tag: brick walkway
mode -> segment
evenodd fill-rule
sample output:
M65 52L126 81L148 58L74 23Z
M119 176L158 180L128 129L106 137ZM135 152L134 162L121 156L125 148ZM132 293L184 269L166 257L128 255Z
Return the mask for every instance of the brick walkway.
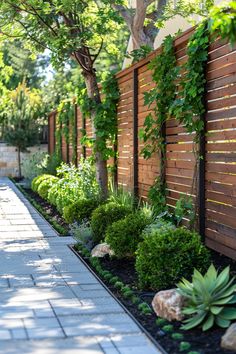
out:
M115 354L161 354L132 320L67 246L73 243L73 239L69 237L61 238L37 212L17 189L11 181L1 177L0 182L0 353L9 354L25 354L29 353L40 354L72 353L81 354L96 354L100 353Z

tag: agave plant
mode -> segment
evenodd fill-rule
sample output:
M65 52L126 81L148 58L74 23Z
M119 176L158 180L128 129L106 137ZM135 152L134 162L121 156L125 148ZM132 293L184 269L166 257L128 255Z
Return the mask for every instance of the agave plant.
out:
M178 285L178 289L179 293L186 297L186 304L183 310L183 314L191 316L182 322L186 323L182 327L183 329L188 330L197 326L201 325L203 331L210 329L215 324L221 327L225 328L229 327L231 320L236 319L236 308L228 305L236 303L236 285L234 282L235 278L233 276L230 280L230 267L226 267L219 275L216 269L212 263L204 277L199 271L195 270L192 279L192 283L183 278L181 282Z

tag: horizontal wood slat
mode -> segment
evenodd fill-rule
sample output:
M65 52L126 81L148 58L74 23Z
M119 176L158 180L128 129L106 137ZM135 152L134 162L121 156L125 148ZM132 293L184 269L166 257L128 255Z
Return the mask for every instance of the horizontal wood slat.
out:
M236 121L236 45L232 46L224 39L217 38L209 47L209 52L206 76L206 126L205 147L206 151L205 162L205 194L206 208L205 212L206 220L206 244L210 247L236 259ZM117 140L117 176L118 186L129 189L133 188L134 173L133 158L134 147L133 140L133 115L136 114L138 131L143 128L146 116L154 111L155 105L153 104L149 107L144 105L144 94L155 87L149 65L150 61L161 53L162 48L158 48L146 58L117 74L120 96L117 109L118 135ZM194 203L197 199L195 178L198 172L196 165L198 166L197 153L199 147L195 142L195 133L188 134L184 126L173 117L166 122L165 136L166 148L166 168L167 202L171 209L175 208L176 202L181 196L192 195ZM156 152L151 159L145 160L141 154L143 147L143 142L139 139L137 148L138 154L137 163L139 196L146 200L150 189L160 172L160 155ZM181 75L185 75L185 70L182 66L188 59L186 54L189 37L195 32L193 27L176 38L174 42L176 59L176 65L181 69ZM86 152L86 156L91 155L92 150L81 146L80 141L82 136L83 116L78 108L77 121L78 132L77 137L77 159ZM49 152L53 153L55 147L54 120L56 112L52 112L49 116ZM85 128L88 135L92 137L92 129L90 120L86 120ZM62 139L62 150L63 158L66 159L66 148L65 139ZM137 75L137 92L134 93L134 71ZM69 158L72 159L72 147L69 143Z

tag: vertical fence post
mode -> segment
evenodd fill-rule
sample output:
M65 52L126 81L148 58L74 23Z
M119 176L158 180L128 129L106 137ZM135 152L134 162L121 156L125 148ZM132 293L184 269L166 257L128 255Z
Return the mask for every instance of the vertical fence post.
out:
M60 134L60 155L63 162L63 145L62 147L63 143L63 139L62 130L63 128L62 123L61 121L59 126Z
M114 148L114 155L115 153L114 160L114 172L113 176L114 180L114 184L115 188L118 188L118 160L117 156L118 150L118 135L116 134L115 140L113 148Z
M74 109L75 109L74 113L75 121L74 119L74 124L75 126L73 127L75 134L74 138L75 140L75 151L73 151L73 154L75 157L74 163L76 167L78 164L78 108L77 104L75 104Z
M86 135L86 118L84 114L82 114L82 124L83 134ZM83 158L86 159L86 146L83 145Z
M51 150L50 146L51 148L51 142L52 144L51 139L51 135L50 137L51 131L51 127L50 129L51 125L51 121L50 123L51 119L51 115L50 114L47 116L48 128L48 154L51 154Z
M138 69L134 69L133 72L133 187L134 197L138 197L139 193L138 186Z
M199 232L203 241L205 241L205 237L206 215L206 208L205 201L206 197L205 188L206 188L205 183L206 155L206 124L207 102L207 81L206 81L204 89L203 97L202 98L202 102L205 108L205 112L200 116L200 120L201 120L203 124L203 128L200 134L199 143L199 173L198 178L199 176L198 190L199 220L198 219L199 225ZM206 79L207 76L207 61L205 64L204 71L204 75Z
M68 132L68 136L66 138L66 158L68 164L70 161L70 156L69 152L70 144L70 121L68 116L67 119L67 123L66 121Z
M206 127L205 120L205 116L204 114L201 118L202 122L203 120L204 127L200 135L199 146L199 173L198 194L199 212L199 232L202 238L203 241L205 237L205 159L206 155L205 146L205 139Z
M53 128L52 126L53 132L53 153L55 153L56 149L56 114L54 111L53 118Z

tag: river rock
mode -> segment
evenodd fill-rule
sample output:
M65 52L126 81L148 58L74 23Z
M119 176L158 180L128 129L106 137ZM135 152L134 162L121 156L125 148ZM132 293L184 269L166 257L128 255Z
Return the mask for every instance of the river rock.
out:
M158 292L153 299L152 304L152 306L156 314L160 317L166 319L170 321L176 320L181 321L184 317L181 311L184 305L185 300L187 299L178 293L176 289L169 289L171 290L166 290Z
M97 245L92 249L91 253L92 257L97 257L102 258L107 255L111 255L110 256L114 255L114 253L111 249L109 245L106 243L102 243Z
M222 348L234 351L236 351L236 323L233 323L227 330L224 335L221 339L221 346Z

